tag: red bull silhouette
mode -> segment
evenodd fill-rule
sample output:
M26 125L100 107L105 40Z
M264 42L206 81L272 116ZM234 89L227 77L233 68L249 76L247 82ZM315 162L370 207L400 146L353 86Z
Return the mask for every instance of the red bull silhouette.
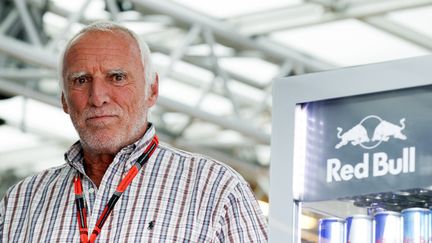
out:
M407 139L406 135L403 134L402 131L405 127L405 118L400 119L400 126L396 124L391 123L382 119L378 116L374 115L369 115L362 119L359 123L349 130L341 135L343 129L339 127L337 129L338 131L337 136L341 141L334 147L337 149L349 143L353 145L359 145L366 149L371 149L375 148L381 144L381 142L387 142L391 137L403 140ZM365 121L374 119L378 121L378 125L375 127L372 139L369 138L367 131L363 124ZM363 144L369 142L376 142L373 144Z
M407 138L402 132L402 131L405 127L405 118L402 118L400 121L401 126L396 125L392 123L388 122L384 120L381 120L377 127L375 128L373 136L372 141L388 141L390 137L392 137L397 138L402 140L406 140Z
M338 130L337 137L342 140L334 147L337 149L349 143L349 142L353 145L355 146L365 142L369 142L370 140L368 136L367 131L364 126L360 123L341 135L343 129L339 127L336 129Z

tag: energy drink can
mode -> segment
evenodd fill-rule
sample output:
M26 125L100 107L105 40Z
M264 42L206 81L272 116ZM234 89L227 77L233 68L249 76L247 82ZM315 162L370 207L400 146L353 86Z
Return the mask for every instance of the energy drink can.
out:
M432 243L432 209L430 209L429 212L429 239L428 243Z
M374 225L373 229L375 237L375 243L403 243L402 224L401 214L396 212L390 211L383 211L375 214L374 217Z
M432 243L432 209L430 209L429 212L429 239L428 243Z
M427 243L429 239L430 223L430 212L428 209L420 208L410 208L402 210L403 226L403 235L404 243Z
M323 218L325 219L320 219L319 224L319 232L318 243L345 243L344 241L345 236L344 232L345 224L344 226L345 221L343 219L337 218Z
M346 242L349 243L372 243L373 241L373 220L371 216L363 215L354 215L346 218Z

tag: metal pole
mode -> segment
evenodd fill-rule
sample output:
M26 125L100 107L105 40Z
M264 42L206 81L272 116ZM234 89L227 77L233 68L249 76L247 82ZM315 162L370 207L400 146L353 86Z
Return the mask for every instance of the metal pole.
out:
M12 57L22 60L29 63L38 65L52 69L55 69L57 66L57 60L56 56L52 53L41 48L33 46L24 42L16 40L16 39L0 34L0 51Z
M159 97L157 104L165 108L185 113L199 119L207 121L221 126L225 128L237 131L252 138L257 141L264 144L270 144L270 134L263 132L260 128L249 125L251 123L243 120L221 117L204 111L200 109L186 105L166 97Z
M26 6L26 3L22 0L14 0L15 5L18 10L19 13L22 21L23 21L24 26L29 37L31 42L36 45L41 46L43 46L42 45L41 41L33 21L28 10Z
M18 13L16 9L13 9L6 17L3 21L0 26L0 33L6 33L9 28L15 23L16 23L17 18L19 17Z
M151 0L133 0L137 8L143 10L149 10L171 16L184 23L191 25L198 23L204 28L209 29L213 32L216 38L227 42L232 46L245 49L255 49L260 51L269 57L280 61L284 61L288 58L304 64L310 69L316 71L330 69L334 66L315 60L313 60L295 51L291 50L287 47L283 47L267 40L261 39L258 41L240 34L231 26L201 14L169 1Z

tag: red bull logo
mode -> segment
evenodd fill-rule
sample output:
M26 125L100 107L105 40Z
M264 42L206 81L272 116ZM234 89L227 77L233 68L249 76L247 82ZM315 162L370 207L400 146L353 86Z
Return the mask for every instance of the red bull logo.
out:
M338 158L327 159L327 176L326 180L328 183L333 182L348 181L352 179L360 179L367 178L371 175L374 177L384 176L389 174L392 175L415 172L415 147L406 147L402 149L402 155L397 158L390 158L386 152L379 152L371 154L369 153L363 153L363 160L354 165L350 164L343 164Z
M352 179L361 179L371 177L376 177L388 175L396 175L406 173L411 173L415 172L415 147L403 147L401 152L392 152L393 156L385 152L363 153L361 161L354 163L343 163L339 158L332 158L327 160L327 174L326 181L329 183L333 182L348 181ZM382 142L386 142L392 139L406 140L407 136L402 132L405 128L405 118L400 119L398 125L382 119L375 115L369 115L361 120L360 122L344 132L342 128L338 127L337 137L341 140L335 146L336 150L344 146L350 144L354 146L358 145L365 149L372 149L378 147ZM370 130L369 135L367 128Z
M335 146L336 149L338 149L350 143L350 144L354 146L358 145L365 149L372 149L377 147L383 142L387 142L391 138L405 140L408 138L402 132L405 128L405 118L400 119L399 124L394 124L390 122L386 121L375 115L369 115L361 120L361 121L350 129L343 133L343 129L339 127L336 129L338 130L337 137L341 140ZM371 139L363 123L374 119L378 120L378 124L375 128L373 134Z

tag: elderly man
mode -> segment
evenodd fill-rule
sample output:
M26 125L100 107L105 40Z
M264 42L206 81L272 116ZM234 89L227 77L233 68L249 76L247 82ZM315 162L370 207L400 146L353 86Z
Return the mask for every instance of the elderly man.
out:
M80 138L65 154L66 163L25 179L11 188L0 203L0 242L222 242L267 242L267 226L256 200L248 185L240 175L226 165L203 156L186 152L158 143L154 126L147 121L147 112L156 102L158 95L158 77L152 68L149 49L130 30L112 23L100 22L88 26L71 39L66 47L61 64L62 90L61 99L64 111L69 115Z

